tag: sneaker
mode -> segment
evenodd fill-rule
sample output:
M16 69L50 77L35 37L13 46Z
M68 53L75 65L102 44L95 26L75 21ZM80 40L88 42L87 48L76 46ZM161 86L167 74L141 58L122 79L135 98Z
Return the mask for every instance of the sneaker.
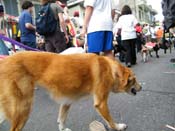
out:
M126 65L129 69L131 67L131 63L127 63Z

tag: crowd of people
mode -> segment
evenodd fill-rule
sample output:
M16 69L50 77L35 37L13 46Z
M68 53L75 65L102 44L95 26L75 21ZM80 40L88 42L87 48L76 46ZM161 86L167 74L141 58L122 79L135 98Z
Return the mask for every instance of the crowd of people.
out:
M121 14L118 18L118 21L114 27L113 31L115 40L117 41L117 48L114 48L114 53L118 53L119 51L119 59L121 62L125 62L126 66L131 67L131 66L136 64L137 58L137 53L141 53L141 55L143 51L148 50L150 50L150 48L155 51L157 59L158 57L159 59L158 50L161 48L167 48L169 47L165 47L165 42L170 42L166 40L164 36L164 29L163 24L161 25L156 25L156 23L149 24L145 23L144 24L140 24L132 13L132 12L131 8L127 5L125 5L122 9ZM149 49L148 48L149 45Z
M141 25L133 14L131 9L128 5L124 5L118 18L118 20L114 27L113 21L115 14L115 9L117 9L117 0L86 0L84 4L85 8L85 15L84 20L79 18L79 12L74 12L74 17L69 17L66 6L59 1L51 0L41 0L41 6L44 7L49 4L49 6L54 15L54 19L57 21L57 25L56 30L52 33L42 35L37 32L37 28L35 24L32 16L33 12L33 3L30 1L24 1L22 4L22 11L19 17L20 41L25 45L29 46L33 48L38 48L42 50L50 52L59 53L70 47L75 46L83 46L85 42L80 40L87 35L87 44L88 48L87 52L92 53L98 54L98 55L102 52L107 56L115 60L115 56L113 53L113 49L115 53L115 49L113 46L113 38L116 38L118 44L118 48L122 48L119 52L119 57L120 61L124 62L128 68L137 63L137 53L141 52L145 44L149 42L155 43L154 49L157 50L159 49L162 43L163 33L163 26L156 27L155 24L143 24ZM157 58L159 58L158 52L156 54ZM79 38L76 36L79 35Z
M22 13L20 14L19 21L19 25L21 33L21 41L22 43L31 47L35 48L38 46L36 42L36 37L39 38L37 42L39 41L39 43L44 43L44 47L43 44L39 45L43 50L51 52L59 53L63 51L67 48L73 46L83 46L85 41L80 39L84 37L87 33L88 52L93 53L99 54L100 52L104 52L104 54L111 57L112 58L114 58L112 54L113 47L112 43L113 39L113 32L112 32L114 12L116 7L113 5L116 5L113 0L108 1L104 0L98 1L93 0L89 1L85 1L85 13L84 24L79 17L79 12L74 12L74 17L70 18L64 10L65 6L61 6L63 5L61 2L52 0L41 0L41 4L44 8L47 4L50 4L51 9L55 16L55 18L58 22L57 31L51 34L47 35L41 35L37 32L37 28L34 23L32 19L33 7L33 5L31 1L24 1L22 5ZM95 22L97 26L94 26L94 22ZM76 39L77 35L80 37ZM98 45L96 42L98 39ZM42 38L44 38L44 42L43 40ZM105 15L105 20L104 18Z

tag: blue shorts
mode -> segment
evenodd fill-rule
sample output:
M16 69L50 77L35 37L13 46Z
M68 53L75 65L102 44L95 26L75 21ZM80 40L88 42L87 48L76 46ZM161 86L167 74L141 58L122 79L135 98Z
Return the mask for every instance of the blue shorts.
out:
M96 53L100 52L113 50L113 43L112 45L113 37L113 33L110 31L99 31L97 32L90 33L87 35L88 51L90 53Z

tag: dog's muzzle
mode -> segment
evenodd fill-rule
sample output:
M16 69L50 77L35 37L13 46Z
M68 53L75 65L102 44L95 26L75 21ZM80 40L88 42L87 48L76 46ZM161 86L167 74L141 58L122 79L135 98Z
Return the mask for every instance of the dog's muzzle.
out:
M131 91L132 94L135 95L136 95L138 91L142 90L142 89L141 85L139 90L136 90L136 88L132 88Z
M137 94L137 92L135 88L132 88L131 91L132 94L135 95Z

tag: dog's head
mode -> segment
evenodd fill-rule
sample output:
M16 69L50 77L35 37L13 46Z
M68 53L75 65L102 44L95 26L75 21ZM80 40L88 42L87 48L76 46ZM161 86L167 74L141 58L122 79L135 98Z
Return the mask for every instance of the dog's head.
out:
M126 67L123 67L121 73L122 74L118 74L118 78L119 82L118 81L117 87L114 87L115 92L125 92L132 95L136 95L138 91L139 92L142 88L141 85L138 83L135 75L132 71L132 70Z

